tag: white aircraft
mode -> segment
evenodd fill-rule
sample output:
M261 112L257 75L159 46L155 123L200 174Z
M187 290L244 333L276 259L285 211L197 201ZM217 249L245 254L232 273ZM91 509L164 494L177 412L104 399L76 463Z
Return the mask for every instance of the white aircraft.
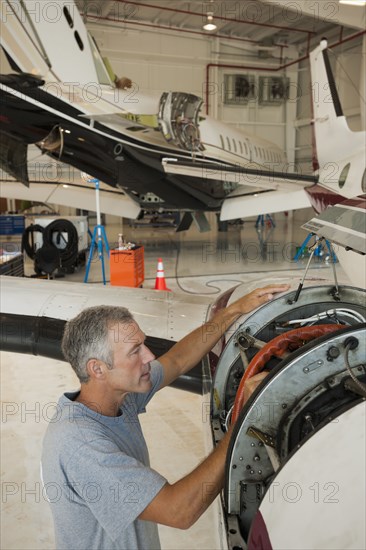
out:
M92 190L82 181L62 181L56 176L51 182L43 174L38 183L29 183L27 171L27 146L34 143L51 157L89 174L107 184L101 188L101 211L136 218L141 210L178 210L187 212L180 229L189 227L193 216L202 230L209 229L203 211L218 211L222 221L282 210L313 206L318 213L327 206L366 193L365 150L366 132L351 132L342 113L324 41L312 54L311 61L314 94L314 117L319 173L311 175L288 173L285 154L277 145L230 127L201 113L202 98L183 92L167 92L158 97L146 95L136 88L129 90L116 89L93 39L88 32L73 1L56 0L52 5L57 14L51 18L44 15L39 3L34 0L18 3L5 0L1 3L1 46L14 73L0 76L0 87L3 109L0 125L0 134L3 151L3 168L19 181L29 186L28 190L16 182L3 182L2 196L56 202L82 208L87 206L82 200L84 189L87 205L91 205Z
M293 329L297 331L295 345L309 336L314 339L284 358L271 356L266 367L272 370L238 416L227 460L225 492L217 503L222 548L264 549L277 548L365 548L364 528L365 506L365 434L364 403L365 291L359 288L312 282L297 295L295 281L290 292L241 319L204 361L204 387L210 394L209 426L214 446L228 426L236 402L242 405L237 391L244 370L263 367L264 352L287 348ZM269 201L274 212L274 197L281 197L280 184L293 187L293 183L278 174L271 180L274 164L285 159L275 146L252 140L209 119L199 120L199 100L191 95L165 94L159 105L140 95L142 110L131 109L132 91L114 90L93 42L71 2L55 2L72 39L52 27L52 45L47 38L49 34L43 20L35 21L31 9L17 17L13 11L42 5L28 0L24 3L2 2L1 42L10 59L24 74L1 78L0 89L6 108L0 128L16 178L25 183L26 143L36 143L51 155L126 191L120 214L127 217L133 205L144 208L145 176L164 205L192 211L220 210L222 219L241 217L244 204L250 204L250 215L266 212L263 202ZM240 286L227 292L211 307L207 297L186 297L142 289L102 288L57 282L2 278L0 289L2 314L1 349L60 358L59 342L64 322L89 305L121 303L131 309L157 354L209 316L213 308L222 307L251 288ZM337 242L362 253L365 239L361 225L348 218L350 212L357 216L365 209L349 204L340 221L313 221L311 231L327 238L326 229L337 230ZM349 199L362 193L363 164L357 137L347 152L349 178L341 166L336 184L327 193ZM343 124L342 131L331 108L323 117L321 102L315 120L317 128L326 128L352 140ZM257 177L252 191L260 191L258 211L241 193L246 172ZM313 181L300 182L299 195L293 203L286 191L286 208L299 208ZM180 382L180 387L197 390L202 375L193 375ZM237 152L222 148L220 135L236 140ZM319 175L321 182L329 158L319 156L322 166ZM324 47L323 43L314 61L321 65ZM210 125L216 124L217 142L209 130ZM85 88L88 82L101 82L96 89ZM132 171L128 182L122 179L129 166ZM99 101L89 103L83 95L96 99L101 90ZM178 124L173 115L184 113ZM325 141L318 137L318 152ZM185 173L198 167L199 174ZM152 122L142 115L156 116ZM269 160L261 164L260 155ZM41 48L47 44L47 56Z
M197 369L178 382L178 387L199 392L203 380L206 403L211 402L204 425L211 435L211 447L217 444L234 415L235 407L241 411L237 419L226 463L225 490L215 504L220 548L269 549L315 548L322 550L336 548L358 549L365 547L365 421L366 371L363 363L366 340L365 290L318 280L306 283L299 295L296 291L298 280L290 279L292 287L290 291L240 319L203 361L203 374ZM60 340L65 321L86 307L99 304L120 304L129 307L148 337L148 343L158 355L197 324L210 317L212 312L230 303L255 285L240 285L225 292L210 306L208 297L186 296L151 290L108 287L103 288L77 283L1 277L1 349L61 359ZM244 406L240 394L244 372L254 373L265 367L271 372Z
M29 191L12 182L3 185L2 196L44 199L50 196L50 187L35 191L36 183L30 182L26 170L27 146L34 143L51 157L89 174L123 193L124 200L119 201L120 216L136 217L140 209L154 209L179 210L193 213L203 229L207 228L204 216L195 213L209 211L222 212L222 220L263 213L270 203L272 212L283 210L283 201L286 196L286 209L309 206L309 199L304 189L317 181L317 176L288 173L285 154L277 145L232 128L201 113L202 98L183 92L167 92L158 97L148 96L136 89L126 90L116 89L95 44L72 1L57 0L52 4L59 17L45 17L38 3L32 0L20 3L5 0L1 5L1 45L14 74L1 75L0 88L4 109L0 124L0 132L6 160L3 167L19 181L29 186ZM58 200L69 200L73 206L82 207L79 197L71 195L72 182L59 181L59 185ZM249 198L254 193L258 194L257 206L242 210L243 197ZM61 183L70 183L66 192ZM102 202L102 212L110 207ZM82 182L78 181L73 183L80 188ZM62 193L70 198L60 199ZM187 227L187 218L181 226ZM39 183L51 185L47 180Z

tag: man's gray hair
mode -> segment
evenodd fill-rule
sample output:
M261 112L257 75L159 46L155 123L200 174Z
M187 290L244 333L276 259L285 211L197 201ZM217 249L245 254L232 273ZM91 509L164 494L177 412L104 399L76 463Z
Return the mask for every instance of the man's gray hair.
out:
M82 383L88 382L89 378L86 367L89 359L97 359L106 363L109 368L112 368L113 362L113 350L108 337L110 327L118 323L123 324L128 324L135 321L129 310L123 307L109 306L96 306L85 309L74 318L70 320L66 323L61 346L64 357L69 362Z

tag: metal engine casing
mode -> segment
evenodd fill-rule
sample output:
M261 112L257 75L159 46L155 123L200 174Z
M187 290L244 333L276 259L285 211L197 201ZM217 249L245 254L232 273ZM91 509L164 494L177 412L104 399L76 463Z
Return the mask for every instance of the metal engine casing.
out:
M366 317L365 299L366 294L364 290L346 286L339 287L339 300L332 285L321 285L303 289L297 302L293 303L295 292L290 292L277 298L242 318L230 331L215 358L213 353L206 364L207 378L212 377L210 392L212 437L214 446L221 439L228 421L227 415L233 404L238 386L244 369L239 338L249 336L266 343L281 333L293 328L288 321L310 318L322 312L334 309L346 311L337 318L343 323L349 323L344 328L311 341L281 360L274 359L269 362L270 372L244 406L234 428L227 456L224 494L222 500L228 547L237 550L249 548L262 548L254 541L252 529L264 502L278 484L276 480L285 467L316 433L319 438L325 427L361 403L365 398L360 389L352 380L345 363L348 358L353 375L360 381L366 382L365 358L366 340L365 323L358 322L361 316ZM314 530L313 548L322 548L319 537ZM230 298L230 303L245 292L240 286ZM258 350L249 347L245 352L249 362ZM318 324L335 321L330 316ZM328 482L337 484L337 480L332 478ZM350 350L346 350L345 344L350 343ZM281 542L281 548L287 548L286 544ZM323 460L320 452L317 461ZM287 483L297 483L295 478Z

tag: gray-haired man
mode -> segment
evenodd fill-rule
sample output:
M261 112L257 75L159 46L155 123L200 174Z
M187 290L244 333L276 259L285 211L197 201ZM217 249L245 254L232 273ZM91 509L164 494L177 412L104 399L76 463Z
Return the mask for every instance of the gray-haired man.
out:
M274 285L253 291L216 314L210 322L193 331L157 360L146 346L144 334L126 308L101 306L87 309L67 323L63 339L63 352L78 376L81 384L80 391L63 395L60 399L56 416L49 426L43 444L42 467L43 481L53 514L57 549L160 549L157 527L158 523L186 530L201 516L223 487L225 459L230 436L230 429L215 450L193 471L172 485L150 466L148 452L138 418L156 392L196 365L211 349L233 322L241 316L271 299L275 293L287 290L287 285ZM208 483L210 487L209 495L202 490Z

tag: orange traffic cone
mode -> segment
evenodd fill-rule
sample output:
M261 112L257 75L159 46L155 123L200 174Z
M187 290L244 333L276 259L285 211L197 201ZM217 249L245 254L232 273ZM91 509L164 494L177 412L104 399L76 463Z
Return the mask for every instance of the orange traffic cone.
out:
M156 278L155 285L154 289L157 290L172 291L168 288L167 288L165 279L163 263L161 258L159 258L158 261Z

